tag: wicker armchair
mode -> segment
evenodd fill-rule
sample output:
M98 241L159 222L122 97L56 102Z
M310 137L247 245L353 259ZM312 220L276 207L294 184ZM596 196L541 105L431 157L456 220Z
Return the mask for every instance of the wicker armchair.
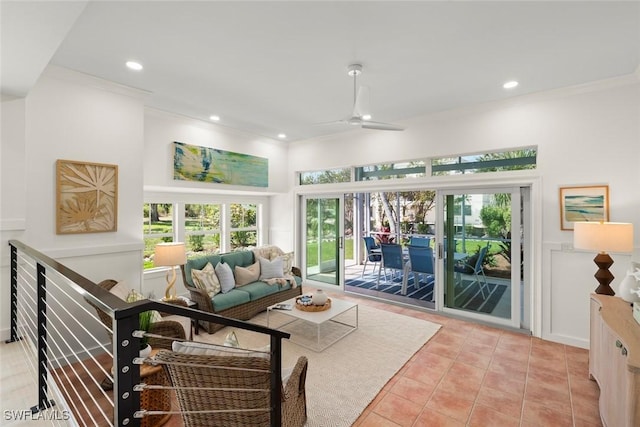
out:
M264 426L269 425L270 415L268 411L270 404L270 360L263 357L196 355L162 350L154 358L162 363L176 393L185 427L208 427L212 426L239 427ZM307 417L305 385L308 361L306 357L301 356L294 367L292 373L282 391L282 427L299 427L305 424ZM249 411L263 408L267 409L264 411ZM219 410L223 412L196 412Z
M184 340L186 336L184 327L181 323L171 320L165 320L152 323L150 328L149 333L166 337ZM161 349L171 349L172 341L171 339L166 339L150 337L149 342L152 348ZM95 308L100 319L109 330L112 330L112 318L101 309L93 304L89 303ZM97 284L104 289L109 290L115 286L118 282L114 280L108 279ZM110 337L112 336L110 332L108 332Z

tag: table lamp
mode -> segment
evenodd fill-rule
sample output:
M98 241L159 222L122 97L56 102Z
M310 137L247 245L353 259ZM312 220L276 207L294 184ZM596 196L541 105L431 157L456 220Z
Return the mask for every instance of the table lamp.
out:
M594 250L599 252L594 259L595 263L599 268L594 276L600 284L594 292L598 294L615 295L615 293L609 285L614 278L613 274L609 271L609 267L614 263L612 259L607 252L633 252L633 224L629 223L599 222L574 222L574 249Z
M176 298L175 286L176 278L176 274L175 267L179 265L184 265L186 262L185 244L181 242L174 242L172 243L161 243L155 246L154 262L154 266L168 266L171 268L167 272L166 278L167 282L167 286L165 290L165 295L164 300L171 300Z

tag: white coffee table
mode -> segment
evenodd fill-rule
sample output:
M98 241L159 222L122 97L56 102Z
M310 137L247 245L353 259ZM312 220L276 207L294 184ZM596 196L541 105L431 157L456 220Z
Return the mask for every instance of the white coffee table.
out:
M358 328L358 304L334 298L331 298L331 306L328 310L317 312L310 312L301 310L295 307L295 298L283 302L292 305L292 310L284 310L274 309L275 304L267 308L267 327L273 327L291 334L290 341L314 351L321 352ZM289 318L284 324L275 318L283 318L279 316L273 316L276 312Z

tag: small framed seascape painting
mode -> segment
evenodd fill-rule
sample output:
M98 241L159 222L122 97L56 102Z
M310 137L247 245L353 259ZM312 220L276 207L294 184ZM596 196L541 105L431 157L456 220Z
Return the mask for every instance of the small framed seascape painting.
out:
M559 195L560 201L561 230L574 230L574 222L591 221L609 221L609 189L608 185L599 185L597 186L565 187L561 187Z
M57 160L56 165L56 234L69 234L107 232L117 231L117 200L118 166L116 165L65 160Z

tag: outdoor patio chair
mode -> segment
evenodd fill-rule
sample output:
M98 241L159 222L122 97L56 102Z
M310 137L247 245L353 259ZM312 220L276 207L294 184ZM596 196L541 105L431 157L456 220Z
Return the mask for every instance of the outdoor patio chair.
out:
M385 273L385 281L387 281L387 269L391 270L393 280L395 271L400 271L401 275L405 273L404 271L406 262L401 246L397 244L381 244L382 264L378 271L378 275L375 289L378 289L380 281L380 273L382 268ZM396 283L399 285L403 286L402 292L406 294L406 280L402 280L402 283Z
M414 288L419 289L420 276L425 275L425 284L433 283L435 279L434 264L434 256L432 248L428 247L414 246L409 246L408 248L411 270L414 275Z
M486 246L482 247L478 253L475 264L471 265L466 263L454 266L454 270L459 273L467 273L469 268L471 268L474 279L470 284L465 287L465 290L470 288L477 283L479 287L480 292L483 299L486 299L485 292L485 288L489 293L488 284L483 268L483 263L490 245L488 243Z
M420 237L412 236L410 240L410 246L429 247L430 247L430 245L431 239L427 237Z
M363 267L362 276L364 276L368 261L373 263L373 270L372 274L375 274L375 270L377 265L379 266L381 259L381 255L380 246L377 245L373 237L368 236L363 238L367 252L366 254Z

